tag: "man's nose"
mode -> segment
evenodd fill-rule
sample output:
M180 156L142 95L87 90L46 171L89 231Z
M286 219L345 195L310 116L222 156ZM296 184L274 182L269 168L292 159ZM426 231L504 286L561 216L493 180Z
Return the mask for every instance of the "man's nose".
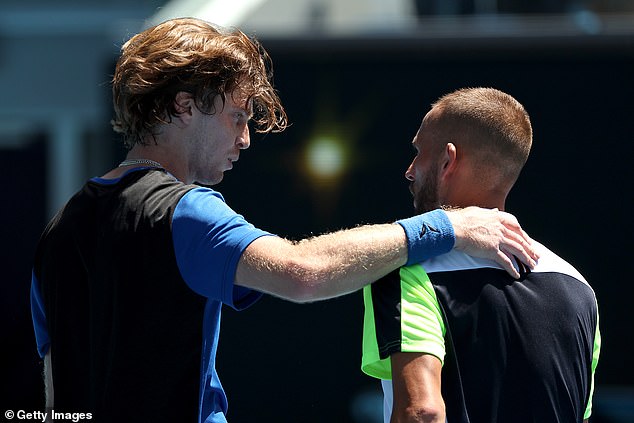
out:
M405 173L405 177L408 181L413 182L415 178L414 177L413 162L408 168Z
M245 149L249 148L250 144L250 135L249 128L250 127L246 126L243 132L240 136L237 137L236 141L236 145L237 145L239 149Z

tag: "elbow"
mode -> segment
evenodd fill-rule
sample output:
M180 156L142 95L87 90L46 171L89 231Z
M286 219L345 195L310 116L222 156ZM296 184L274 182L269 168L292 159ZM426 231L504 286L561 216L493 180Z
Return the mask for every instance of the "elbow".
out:
M438 403L436 404L412 405L400 410L394 410L390 423L445 423L445 410L444 403Z
M326 285L327 275L320 270L319 266L314 263L303 261L295 261L285 266L286 272L285 278L287 279L286 288L283 297L290 301L298 303L308 303L325 298L323 290Z
M313 295L311 291L298 287L282 297L291 302L299 304L305 304L313 302L319 299L314 295Z
M292 291L286 298L288 300L295 303L300 304L304 304L313 302L319 300L318 296L314 294L314 290L309 287L298 285Z
M289 287L285 295L286 299L296 303L309 303L320 299L319 281L316 281L312 276L301 274L293 275L290 279Z
M262 237L249 245L240 258L234 278L235 284L263 292L292 302L303 303L331 297L337 294L337 281L345 271L345 267L329 258L327 254L321 254L313 248L306 248L306 244L296 243L273 237Z

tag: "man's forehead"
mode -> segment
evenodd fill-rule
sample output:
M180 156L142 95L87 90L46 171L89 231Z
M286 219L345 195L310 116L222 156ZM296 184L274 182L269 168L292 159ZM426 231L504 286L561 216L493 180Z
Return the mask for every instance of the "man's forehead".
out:
M424 117L419 128L412 141L412 146L415 148L422 149L425 144L429 144L434 136L435 131L434 130L433 122L435 121L439 111L432 108Z
M421 142L421 139L422 125L420 126L418 130L416 134L415 134L411 143L412 147L416 148L420 146Z
M440 121L442 114L442 109L438 107L433 107L424 117L421 123L419 131L425 130L426 132L430 131L433 126L435 128L436 124Z
M252 114L253 110L253 101L252 97L248 97L238 90L236 90L228 96L229 101L231 106L244 110L250 114Z
M427 128L428 124L428 120L427 119L429 115L429 113L424 116L418 129L416 134L415 135L413 140L412 143L415 143L420 137L423 131Z
M442 112L442 109L438 106L434 106L427 112L423 119L423 124L427 124L431 121L437 119Z

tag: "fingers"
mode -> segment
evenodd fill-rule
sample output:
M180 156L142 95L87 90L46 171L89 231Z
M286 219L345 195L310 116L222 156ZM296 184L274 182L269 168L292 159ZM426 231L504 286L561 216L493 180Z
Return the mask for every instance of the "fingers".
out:
M514 264L510 258L506 254L501 251L499 251L497 255L493 259L500 265L516 280L520 278L521 276L517 269L515 268Z
M539 258L533 245L527 242L525 238L521 237L515 232L509 231L505 228L506 232L500 243L499 250L506 255L510 257L514 256L527 266L528 268L533 269L536 265L536 260Z
M454 227L456 238L455 248L473 256L492 259L505 269L510 275L516 279L520 277L519 271L514 267L520 263L515 263L515 257L528 268L533 269L536 265L539 255L536 250L536 244L521 227L515 216L497 209L487 210L474 207L451 211L450 219Z
M536 261L538 260L540 256L539 253L536 248L536 243L523 229L522 231L523 237L528 243L529 247L530 247L528 251L533 259Z
M502 216L502 223L505 229L502 240L500 244L500 250L512 256L515 256L527 266L533 270L539 257L535 247L535 243L526 232L522 229L514 216L504 212L499 212Z

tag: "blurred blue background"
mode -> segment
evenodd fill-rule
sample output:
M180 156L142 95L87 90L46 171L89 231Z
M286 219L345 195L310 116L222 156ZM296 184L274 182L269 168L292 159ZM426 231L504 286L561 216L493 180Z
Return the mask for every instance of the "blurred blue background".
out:
M41 364L36 354L28 303L31 263L37 239L48 219L87 178L105 173L125 155L119 139L109 126L111 107L109 82L121 44L133 34L158 21L177 16L197 16L222 25L234 25L259 38L273 58L276 85L293 124L285 133L254 137L251 148L218 187L232 207L257 226L292 239L365 223L387 222L412 214L411 200L403 174L412 157L410 142L431 102L449 91L466 86L493 86L511 94L524 104L532 118L535 138L532 155L506 205L529 233L575 265L593 285L599 301L603 347L597 374L593 422L634 422L634 356L631 273L633 228L634 78L634 1L407 0L268 0L198 1L1 0L0 11L0 155L3 279L0 306L4 358L0 365L1 409L42 409ZM359 293L321 303L297 305L269 297L245 312L225 311L218 367L230 400L230 422L380 422L380 387L359 371L363 298Z

